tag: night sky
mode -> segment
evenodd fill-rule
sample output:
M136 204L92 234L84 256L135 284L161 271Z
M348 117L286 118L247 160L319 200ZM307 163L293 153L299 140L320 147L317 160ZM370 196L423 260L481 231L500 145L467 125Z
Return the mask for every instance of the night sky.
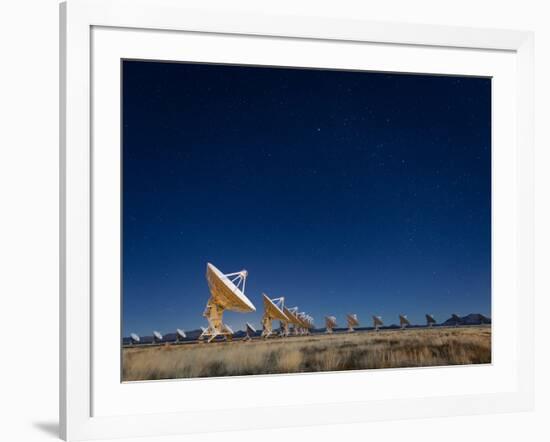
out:
M362 325L371 325L371 314L381 315L386 324L398 323L397 314L407 314L412 323L424 323L424 313L433 313L439 322L452 314L491 313L491 79L457 77L156 62L123 61L123 334L150 335L153 329L169 334L178 327L189 331L207 323L202 314L209 295L205 274L207 261L226 273L248 269L247 294L258 310L254 314L226 313L224 321L237 331L248 321L259 327L263 308L261 292L273 297L286 296L288 307L297 305L315 318L317 327L324 326L324 315L335 315L343 327L345 313L357 313Z

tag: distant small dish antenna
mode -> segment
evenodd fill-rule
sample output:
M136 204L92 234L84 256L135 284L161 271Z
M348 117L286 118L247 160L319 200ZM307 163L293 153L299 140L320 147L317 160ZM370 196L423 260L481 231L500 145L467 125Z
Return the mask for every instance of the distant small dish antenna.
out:
M454 322L454 326L457 327L461 324L462 321L460 317L456 314L452 314L452 321Z
M133 333L131 333L130 336L131 342L134 344L139 344L140 342L140 338L137 334Z
M282 322L288 323L289 319L284 312L284 297L275 298L271 299L263 292L264 313L262 319L262 327L263 325L262 337L267 338L273 334L273 321L278 320Z
M313 328L313 318L309 315L304 312L299 312L297 316L300 322L300 334L303 335L309 335L310 333L310 329Z
M232 339L233 332L229 326L223 323L223 312L227 310L244 313L256 311L255 307L245 294L245 286L248 273L245 269L238 272L224 274L211 263L207 263L206 277L211 295L204 310L203 315L208 320L208 326L199 337L199 340L207 339L209 343L218 336L222 336L229 340Z
M176 331L176 341L179 342L186 339L187 338L186 334L184 330L178 328Z
M410 321L408 319L406 315L401 315L400 313L399 317L400 325L401 329L403 329L410 325Z
M431 314L426 314L426 319L427 325L428 327L432 327L435 323L436 325L436 321L433 315Z
M375 331L379 331L379 327L383 326L382 316L372 316L373 320L373 324Z
M157 343L162 342L163 338L162 334L157 331L153 331L153 342Z
M348 325L348 332L353 332L356 330L353 328L359 326L359 321L357 315L358 314L347 314L346 317Z
M243 341L251 341L253 336L256 334L256 330L254 326L247 322L246 325L246 335Z
M326 333L328 334L332 334L334 330L333 329L337 327L336 317L334 316L326 316L325 319Z

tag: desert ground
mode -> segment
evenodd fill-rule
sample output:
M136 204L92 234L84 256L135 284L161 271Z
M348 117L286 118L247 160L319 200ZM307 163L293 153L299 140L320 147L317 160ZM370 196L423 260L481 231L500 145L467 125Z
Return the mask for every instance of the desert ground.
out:
M250 342L235 341L231 342L199 343L176 345L172 344L124 348L122 356L123 367L121 380L128 381L271 374L370 369L475 364L491 363L491 326L470 326L465 327L453 327L419 328L400 330L360 331L354 333L318 334L310 336L279 338L264 340L258 338Z

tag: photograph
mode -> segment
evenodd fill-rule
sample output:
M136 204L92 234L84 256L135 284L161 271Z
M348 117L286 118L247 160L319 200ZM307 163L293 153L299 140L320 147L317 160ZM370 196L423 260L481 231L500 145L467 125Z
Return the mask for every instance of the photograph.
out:
M492 363L492 227L492 81L490 77L327 69L309 67L242 65L154 60L122 59L121 64L121 340L122 382L199 378L487 364Z
M0 442L96 441L111 442L256 442L362 440L423 442L427 439L538 442L548 431L550 399L548 316L550 309L550 130L545 130L550 98L550 28L544 2L464 2L449 8L434 0L377 2L300 0L253 1L109 0L27 0L0 2L3 68L1 86L0 174L3 210L0 246L3 338Z

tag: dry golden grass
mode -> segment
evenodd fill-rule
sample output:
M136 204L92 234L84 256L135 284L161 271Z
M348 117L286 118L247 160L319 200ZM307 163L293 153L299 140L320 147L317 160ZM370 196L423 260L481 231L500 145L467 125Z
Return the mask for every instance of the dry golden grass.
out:
M397 330L359 332L351 334L319 335L262 341L203 344L170 345L123 349L123 381L270 374L386 368L478 364L491 363L491 327L470 327Z

